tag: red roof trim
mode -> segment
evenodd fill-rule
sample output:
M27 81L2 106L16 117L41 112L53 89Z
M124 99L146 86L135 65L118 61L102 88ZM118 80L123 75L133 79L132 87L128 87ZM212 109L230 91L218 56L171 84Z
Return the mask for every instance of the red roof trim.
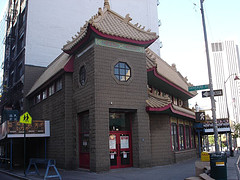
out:
M188 117L194 119L195 119L195 116L189 114L176 110L172 107L172 104L170 108L173 113L178 114L182 116Z
M195 119L195 116L190 115L186 113L176 110L173 108L172 104L170 104L161 108L146 107L146 111L155 112L159 112L164 111L168 109L169 109L175 114L176 114L187 117L193 119Z
M90 24L90 28L97 34L102 37L115 40L126 42L137 44L144 45L149 45L153 43L157 38L153 40L147 41L139 41L125 38L114 36L105 34L99 31L91 25Z
M75 59L73 55L70 59L69 61L68 59L68 61L64 67L64 71L67 72L73 72L74 70L74 59Z
M155 67L148 69L147 72L153 71L155 76L161 80L167 83L177 89L191 97L194 97L192 94L184 90L178 86L166 79L157 73L157 68Z
M150 106L146 107L146 111L160 111L158 112L163 111L164 111L170 108L171 104L166 105L168 106L154 108L152 107L148 107Z

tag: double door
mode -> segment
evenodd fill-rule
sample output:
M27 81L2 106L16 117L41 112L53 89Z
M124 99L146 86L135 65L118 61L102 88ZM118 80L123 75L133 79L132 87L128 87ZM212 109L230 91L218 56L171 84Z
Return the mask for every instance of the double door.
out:
M132 167L132 159L131 140L131 133L129 132L121 131L115 132L117 131L111 131L109 135L109 141L110 159L111 169L118 168Z

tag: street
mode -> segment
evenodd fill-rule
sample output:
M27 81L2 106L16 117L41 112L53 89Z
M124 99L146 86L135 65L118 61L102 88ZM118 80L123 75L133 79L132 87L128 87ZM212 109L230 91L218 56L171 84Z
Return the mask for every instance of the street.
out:
M20 178L16 178L14 177L1 172L0 173L0 179L3 180L17 180Z

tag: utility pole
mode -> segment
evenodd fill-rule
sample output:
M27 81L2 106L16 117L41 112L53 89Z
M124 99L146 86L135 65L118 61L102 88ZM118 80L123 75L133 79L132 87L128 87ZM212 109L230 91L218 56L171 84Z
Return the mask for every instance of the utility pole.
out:
M216 117L216 107L214 97L213 87L212 78L211 68L210 61L209 52L207 36L205 21L203 5L204 0L200 0L201 8L202 20L204 35L205 44L206 52L207 62L208 68L209 84L210 92L211 106L212 110L213 124L214 135L215 147L215 152L217 153L221 152L219 151L218 136L217 122Z

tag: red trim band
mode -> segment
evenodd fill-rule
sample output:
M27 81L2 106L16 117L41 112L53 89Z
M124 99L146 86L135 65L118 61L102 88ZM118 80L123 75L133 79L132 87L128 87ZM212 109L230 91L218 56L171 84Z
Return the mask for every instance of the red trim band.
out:
M168 109L169 109L175 114L176 114L187 117L194 119L195 119L195 116L191 115L188 114L174 109L172 105L173 104L169 104L169 105L159 108L155 108L151 107L147 106L149 107L146 107L146 111L155 112L159 112L164 111Z

